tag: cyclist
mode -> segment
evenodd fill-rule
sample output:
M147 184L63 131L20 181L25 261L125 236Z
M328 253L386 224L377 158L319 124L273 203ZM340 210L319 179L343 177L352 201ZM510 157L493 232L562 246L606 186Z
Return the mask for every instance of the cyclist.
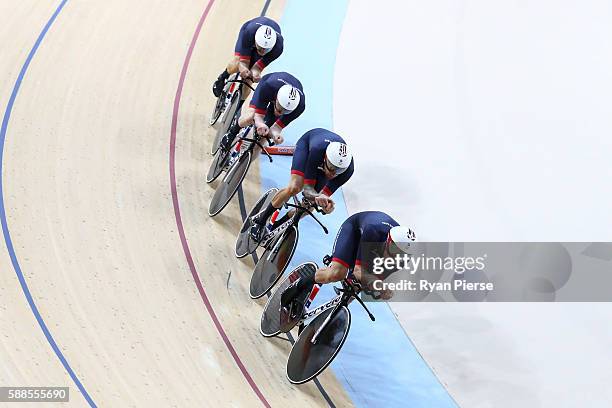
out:
M351 151L342 137L331 131L321 128L315 128L307 132L297 141L293 157L289 184L283 189L277 192L268 206L252 218L251 236L256 242L260 242L268 219L292 197L303 191L304 197L309 201L317 204L327 214L334 211L334 202L331 198L332 194L349 180L354 171L354 163ZM285 219L280 219L277 225L282 223Z
M299 279L290 285L281 295L281 306L287 308L298 294L311 291L315 284L322 284L340 281L348 277L354 277L364 285L368 287L372 280L372 276L366 277L361 267L362 262L361 243L384 243L384 256L392 256L402 253L411 254L414 247L413 243L416 239L416 234L409 228L402 226L386 213L377 211L366 211L354 214L344 221L336 237L332 252L332 259L329 266L318 269L312 277ZM383 292L383 298L388 299L392 295L390 291Z
M281 32L280 26L273 20L267 17L257 17L244 23L241 28L236 42L234 58L229 63L226 68L219 76L213 85L213 93L215 97L219 97L229 76L234 73L239 72L242 78L250 84L260 81L263 69L282 54L284 41ZM241 103L248 97L249 87L244 87L244 92L242 96Z
M237 123L231 127L220 143L227 152L241 128L253 124L258 134L272 140L277 144L283 143L282 129L302 114L305 109L305 97L302 85L298 79L286 72L275 72L263 76L253 95L250 105L241 115ZM254 151L255 157L260 152L257 146Z

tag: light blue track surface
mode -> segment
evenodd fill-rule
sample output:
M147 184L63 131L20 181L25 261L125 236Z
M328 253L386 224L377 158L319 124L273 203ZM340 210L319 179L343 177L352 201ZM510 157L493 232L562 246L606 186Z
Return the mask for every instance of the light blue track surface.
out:
M353 321L349 336L341 352L331 366L357 407L456 407L456 405L417 352L386 304L372 304L368 306L377 319L372 323L359 305L355 303L351 305ZM314 127L322 127L333 130L332 109L332 98L335 57L341 29L348 4L346 0L288 0L281 22L282 31L286 40L284 54L265 72L286 71L296 76L303 84L306 97L306 112L284 130L285 144L293 145L302 134ZM336 207L335 213L321 218L330 231L326 237L319 226L310 218L304 219L300 226L300 240L296 253L288 270L303 262L313 260L320 264L323 256L330 252L339 226L349 215L340 190L334 196ZM272 187L282 187L289 181L291 157L275 156L272 164L262 155L260 163L263 192ZM325 285L314 303L320 303L333 295L331 285ZM349 143L351 135L342 135ZM354 165L360 165L358 156Z

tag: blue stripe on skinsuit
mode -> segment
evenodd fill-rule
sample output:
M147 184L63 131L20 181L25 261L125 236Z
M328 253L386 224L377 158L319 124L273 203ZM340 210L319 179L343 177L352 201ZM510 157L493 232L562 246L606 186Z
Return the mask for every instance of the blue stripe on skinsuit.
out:
M377 319L372 323L359 305L355 303L351 305L353 321L347 341L331 367L357 407L412 407L435 408L457 407L453 401L414 347L395 318L388 305L380 303L368 305ZM321 0L288 0L280 23L286 45L283 55L267 68L265 72L286 71L296 76L303 84L306 97L306 111L283 131L286 145L294 145L302 134L314 127L322 127L333 130L332 114L334 65L341 29L348 5L346 0L325 1ZM336 207L334 213L321 218L329 229L329 235L325 236L319 226L309 217L300 222L300 242L288 271L302 262L313 260L320 264L323 256L330 252L339 226L349 215L340 189L334 196ZM260 164L263 191L273 187L286 186L290 175L291 157L275 156L272 164L262 156ZM316 304L333 297L332 285L325 285L317 297ZM350 143L350 135L341 135ZM355 157L355 165L359 166L359 158Z

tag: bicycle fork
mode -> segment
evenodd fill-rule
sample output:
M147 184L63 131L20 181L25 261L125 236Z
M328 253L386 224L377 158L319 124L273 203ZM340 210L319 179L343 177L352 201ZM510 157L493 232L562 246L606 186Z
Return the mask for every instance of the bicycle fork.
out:
M337 303L332 311L327 317L323 323L315 333L311 340L311 344L315 344L320 334L326 326L327 326L338 309L343 303L342 301ZM351 299L356 299L358 302L364 309L368 315L371 321L375 321L375 317L369 310L363 301L358 294L353 294L348 300L346 304L348 304L353 300ZM344 290L334 287L334 289L338 295Z

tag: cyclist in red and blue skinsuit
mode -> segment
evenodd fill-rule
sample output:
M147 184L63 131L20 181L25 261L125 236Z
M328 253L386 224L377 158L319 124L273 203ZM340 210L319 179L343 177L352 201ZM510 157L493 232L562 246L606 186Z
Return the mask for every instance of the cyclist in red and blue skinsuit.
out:
M284 308L291 303L299 293L305 290L310 291L314 285L341 281L350 275L365 284L361 266L363 259L361 251L363 243L384 243L384 254L393 255L401 253L411 253L411 245L416 238L415 234L411 229L402 226L386 213L378 211L366 211L354 214L344 221L336 237L333 248L330 266L318 269L313 277L300 279L286 289L281 296L281 303Z
M292 197L303 191L304 197L310 201L319 205L325 213L331 213L334 209L334 203L330 196L350 179L354 171L354 161L351 153L342 137L331 131L321 128L316 128L307 132L297 141L293 157L289 184L285 188L278 191L268 206L253 218L253 227L251 231L252 238L259 242L263 227L275 211L279 209Z
M226 69L218 77L213 86L213 92L216 97L220 96L226 81L231 74L239 72L243 80L247 80L250 84L253 82L259 82L263 69L282 54L284 46L284 40L281 34L281 28L275 21L267 17L262 16L250 20L244 23L241 28L235 46L234 57L229 63ZM244 87L243 100L248 96L249 87Z
M253 95L250 105L241 115L237 123L231 127L221 142L223 147L228 149L241 128L254 124L258 135L271 138L277 144L281 144L283 140L281 133L283 129L303 113L306 105L305 96L301 82L294 76L286 72L276 72L263 76ZM255 154L260 153L256 147Z

